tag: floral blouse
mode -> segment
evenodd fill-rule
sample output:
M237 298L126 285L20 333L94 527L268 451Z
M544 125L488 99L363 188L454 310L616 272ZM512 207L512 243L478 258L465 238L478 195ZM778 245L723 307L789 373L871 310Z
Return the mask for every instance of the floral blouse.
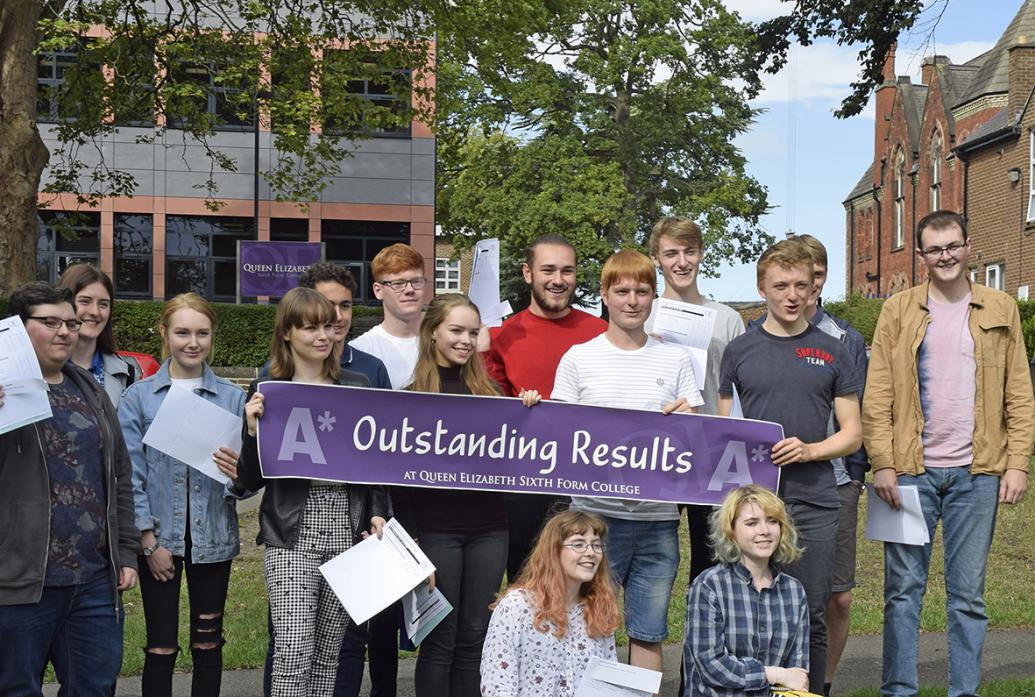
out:
M589 637L581 603L569 608L567 632L560 639L550 632L542 633L533 627L533 611L523 590L516 590L508 593L502 598L492 614L481 656L481 693L483 697L571 697L579 686L592 656L616 660L615 635L593 638Z

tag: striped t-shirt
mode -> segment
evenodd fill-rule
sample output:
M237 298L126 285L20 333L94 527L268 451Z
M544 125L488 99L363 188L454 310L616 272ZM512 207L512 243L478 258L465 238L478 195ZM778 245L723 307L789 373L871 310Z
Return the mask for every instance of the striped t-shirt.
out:
M666 405L684 396L690 405L696 407L703 404L688 352L681 347L661 342L649 336L643 348L628 350L616 348L604 334L582 344L575 345L564 354L558 366L551 399L587 405L659 411ZM679 514L676 504L590 497L572 497L572 507L595 514L630 520L678 520Z

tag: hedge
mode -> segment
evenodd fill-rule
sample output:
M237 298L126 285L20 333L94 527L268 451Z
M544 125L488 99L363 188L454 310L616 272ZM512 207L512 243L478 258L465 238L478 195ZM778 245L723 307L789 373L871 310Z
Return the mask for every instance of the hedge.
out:
M258 367L265 363L269 355L270 337L276 312L276 305L235 304L213 303L217 318L214 354L209 362L216 366ZM149 354L159 360L161 353L161 344L158 324L164 302L158 301L119 300L115 303L112 321L119 349ZM380 322L383 316L381 308L356 305L353 310L353 336ZM0 316L6 316L7 298L0 298Z

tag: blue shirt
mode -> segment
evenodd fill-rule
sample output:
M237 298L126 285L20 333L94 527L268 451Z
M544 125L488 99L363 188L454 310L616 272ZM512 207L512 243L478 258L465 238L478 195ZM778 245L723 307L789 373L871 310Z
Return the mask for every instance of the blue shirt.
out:
M798 580L773 568L773 585L760 591L754 587L750 572L741 563L717 565L703 572L694 582L689 592L684 647L685 697L769 696L771 686L765 677L764 666L809 669L809 617L805 591Z

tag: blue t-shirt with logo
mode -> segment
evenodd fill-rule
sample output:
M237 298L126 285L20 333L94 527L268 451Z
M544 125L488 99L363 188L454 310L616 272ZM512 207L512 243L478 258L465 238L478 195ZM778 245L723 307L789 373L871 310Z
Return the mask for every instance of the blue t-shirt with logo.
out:
M774 336L760 327L736 338L726 348L721 362L719 393L724 396L731 396L735 385L746 418L775 422L783 425L785 437L796 437L806 443L815 443L827 439L827 427L835 397L855 394L862 386L863 379L842 342L810 325L802 334L790 337ZM829 459L788 465L781 469L780 494L785 501L805 503L820 507L838 508L839 502L833 468Z

